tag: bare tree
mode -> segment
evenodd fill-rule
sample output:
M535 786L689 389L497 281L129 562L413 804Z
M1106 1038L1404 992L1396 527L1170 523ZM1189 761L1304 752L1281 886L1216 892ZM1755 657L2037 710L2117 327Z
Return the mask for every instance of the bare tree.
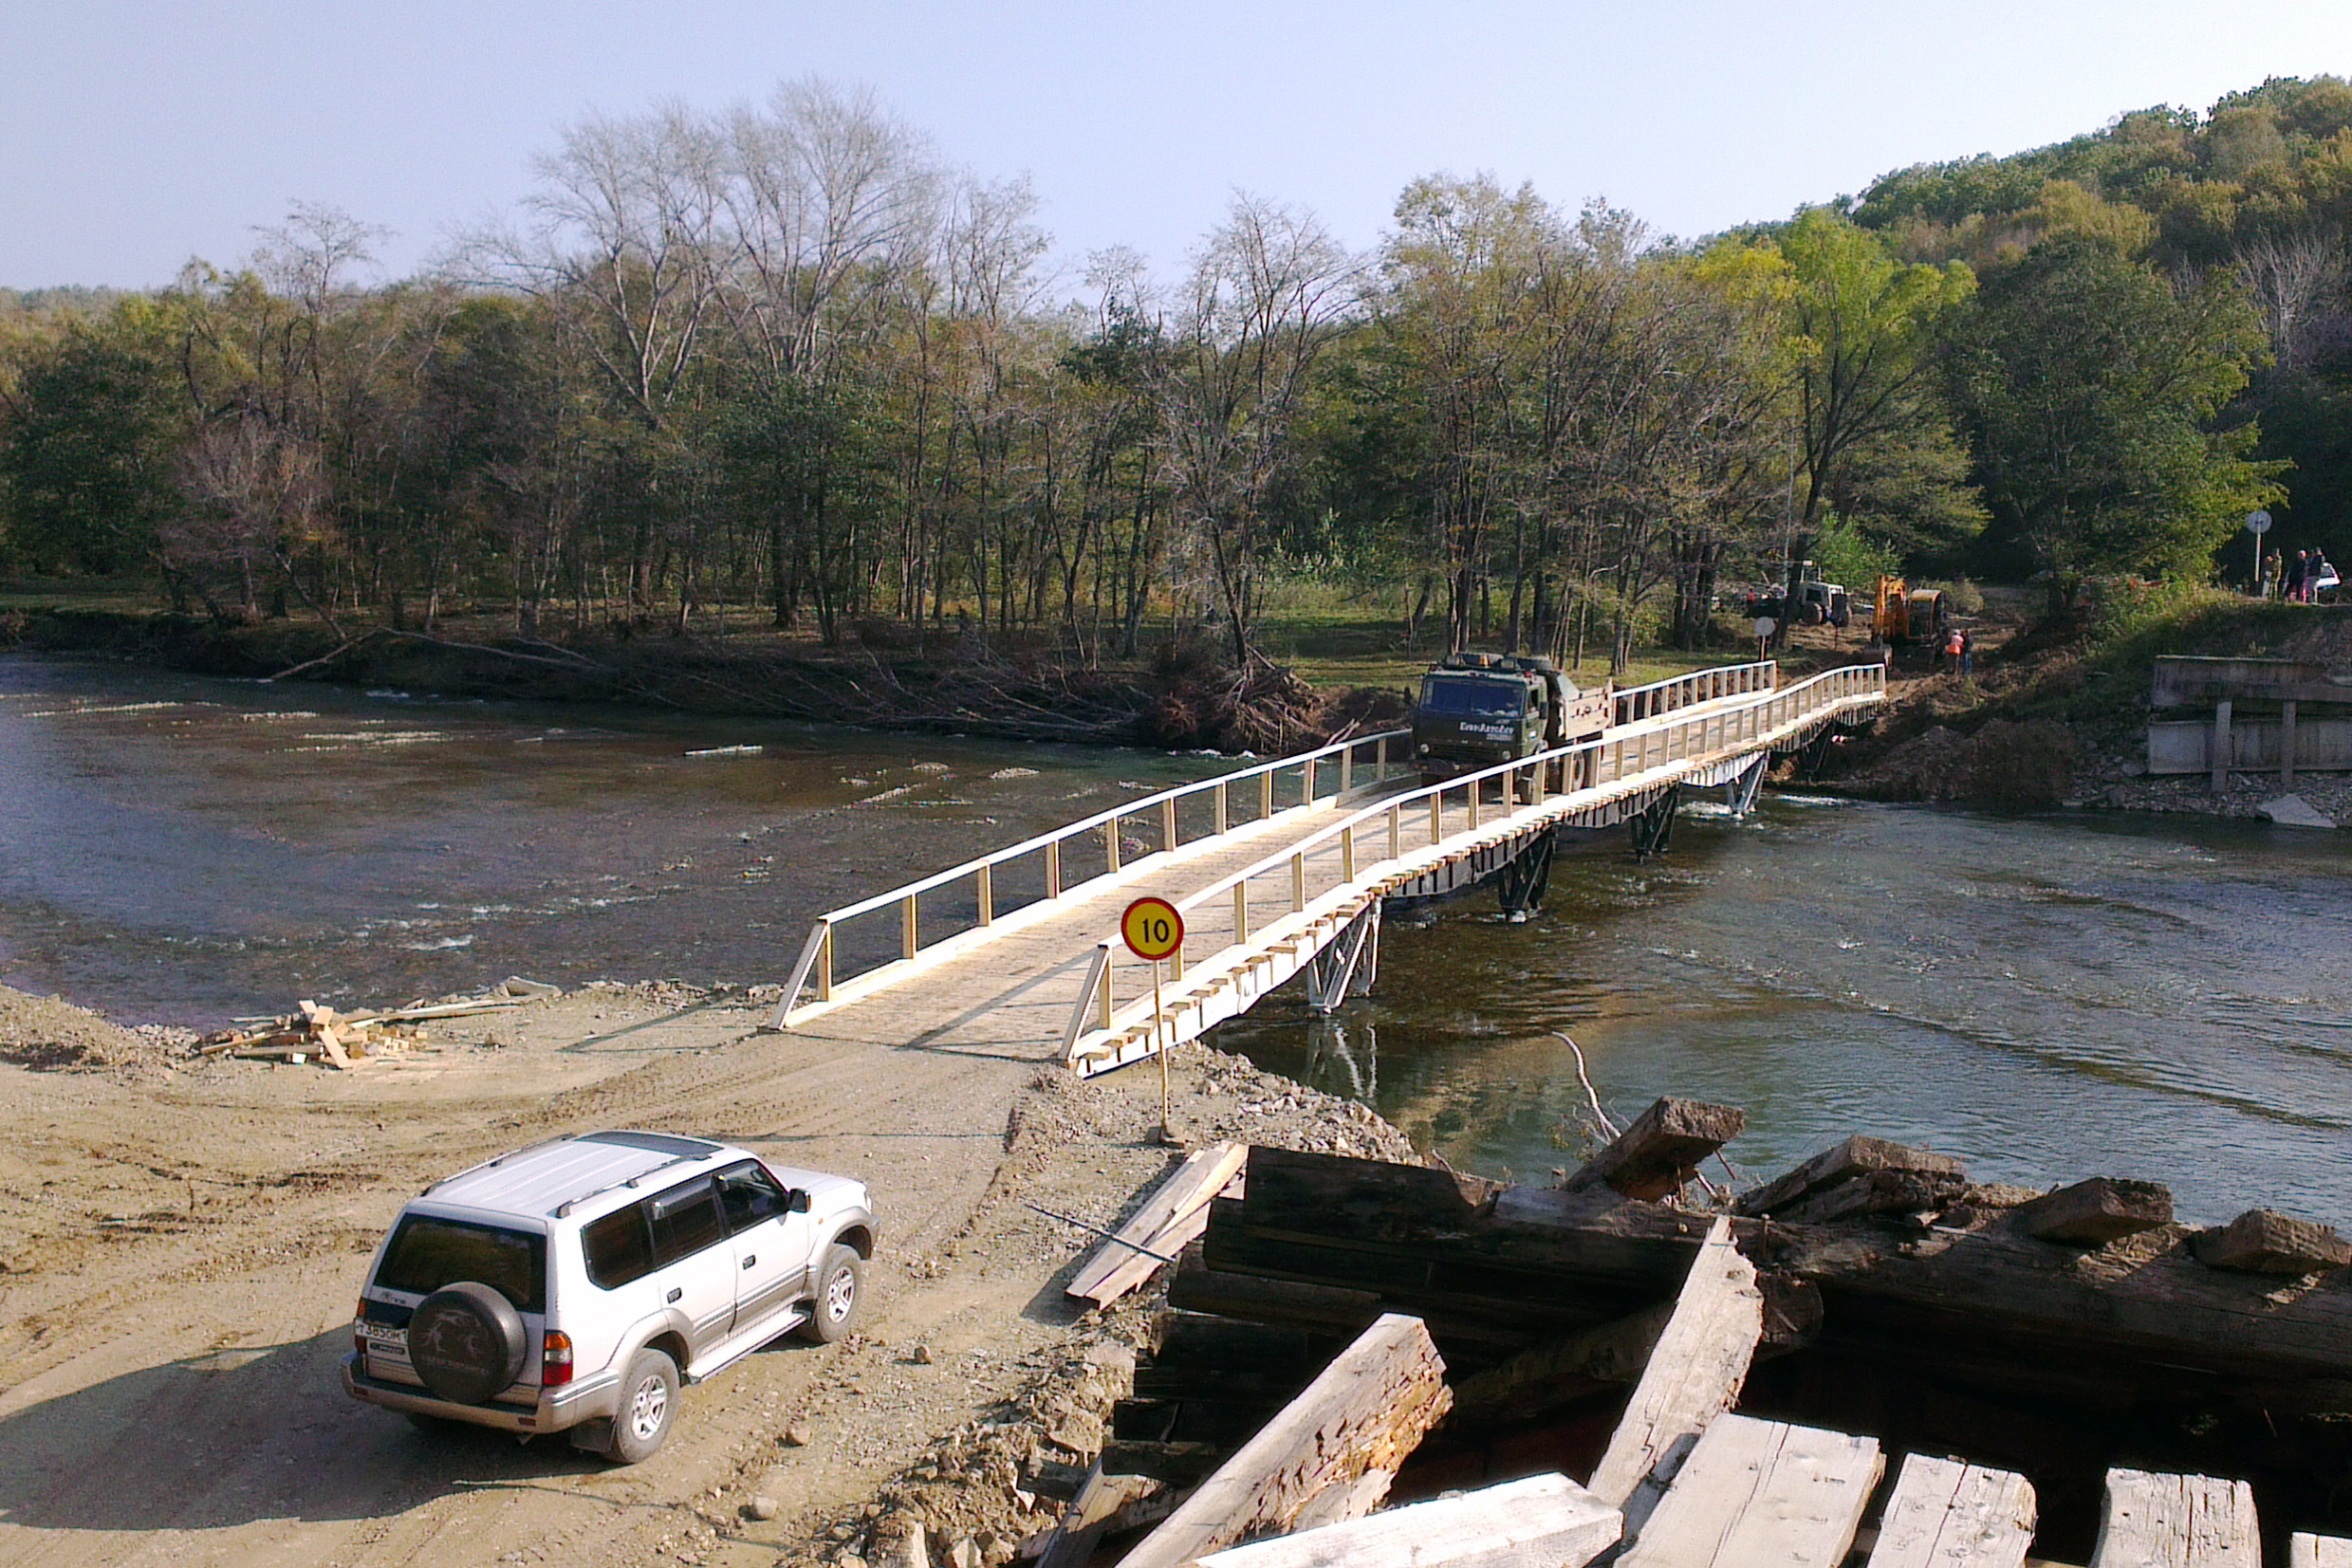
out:
M1167 328L1159 379L1169 470L1183 522L1206 543L1236 660L1248 661L1269 526L1268 505L1297 451L1289 437L1305 404L1316 360L1348 317L1357 300L1361 267L1311 213L1244 194L1234 196L1225 220L1200 250Z
M2346 275L2343 238L2332 226L2308 225L2269 233L2239 243L2232 261L2268 329L2278 371L2289 375L2308 360L2305 351L2332 308L2343 305Z

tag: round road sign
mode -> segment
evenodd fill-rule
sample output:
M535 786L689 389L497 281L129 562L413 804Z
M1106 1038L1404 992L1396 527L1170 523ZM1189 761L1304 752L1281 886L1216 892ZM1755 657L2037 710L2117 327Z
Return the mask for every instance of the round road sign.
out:
M2266 510L2255 510L2248 515L2245 526L2251 532L2260 534L2266 531L2271 526L2272 521L2270 514Z
M1121 934L1127 946L1136 955L1157 963L1178 950L1184 938L1184 923L1178 911L1165 899L1149 896L1134 900L1122 914Z

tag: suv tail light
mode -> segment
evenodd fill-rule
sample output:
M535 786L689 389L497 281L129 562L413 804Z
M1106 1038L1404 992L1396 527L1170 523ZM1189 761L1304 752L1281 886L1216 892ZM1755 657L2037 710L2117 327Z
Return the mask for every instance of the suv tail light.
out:
M573 1377L573 1346L567 1335L558 1331L549 1331L544 1336L542 1364L542 1387L554 1387L567 1384Z
M361 1297L354 1310L353 1336L355 1349L364 1356L369 1347L364 1323L367 1301Z

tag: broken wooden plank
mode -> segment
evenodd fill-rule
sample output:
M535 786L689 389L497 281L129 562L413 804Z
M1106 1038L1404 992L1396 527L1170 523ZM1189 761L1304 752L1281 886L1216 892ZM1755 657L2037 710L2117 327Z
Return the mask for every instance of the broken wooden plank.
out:
M1780 1208L1859 1173L1895 1170L1957 1176L1966 1174L1962 1163L1952 1157L1874 1137L1857 1134L1818 1154L1783 1176L1743 1196L1736 1207L1739 1213L1750 1215L1775 1214Z
M1580 1568L1618 1540L1621 1524L1618 1512L1563 1475L1549 1472L1466 1493L1416 1503L1343 1522L1230 1548L1200 1559L1201 1568L1510 1568L1539 1563L1548 1568Z
M2169 1190L2159 1183L2099 1177L2079 1182L2035 1200L2016 1211L2016 1225L2028 1235L2053 1243L2093 1246L2173 1222L2173 1201Z
M1529 1420L1546 1415L1602 1388L1639 1381L1676 1307L1676 1302L1663 1302L1596 1328L1545 1341L1459 1383L1450 1430L1487 1423Z
M1046 1541L1039 1558L1039 1568L1086 1568L1100 1540L1120 1510L1134 1501L1159 1489L1159 1484L1145 1477L1105 1474L1099 1459L1086 1474L1060 1522Z
M1906 1457L1894 1492L1884 1509L1866 1568L2022 1568L2038 1519L2036 1493L2024 1476L1917 1453Z
M394 1023L461 1017L478 1013L510 1009L526 1005L524 1000L509 998L485 998L453 1003L417 1005L374 1015L373 1022Z
M1329 1486L1350 1486L1370 1471L1394 1472L1450 1405L1443 1364L1419 1319L1387 1314L1367 1330L1123 1559L1127 1568L1174 1568L1254 1535L1287 1530L1312 1499Z
M2088 1568L2260 1568L2261 1555L2253 1496L2249 1483L2195 1475L2165 1474L2118 1468L2107 1471L2103 1512L2098 1539Z
M1372 1292L1212 1270L1205 1264L1200 1244L1187 1245L1168 1283L1167 1301L1170 1307L1239 1319L1254 1322L1331 1328L1354 1335L1377 1319L1382 1311L1379 1296Z
M1969 1185L1964 1175L1899 1170L1882 1170L1858 1173L1782 1206L1773 1218L1787 1224L1829 1224L1839 1220L1876 1214L1936 1213L1959 1199Z
M1570 1191L1604 1185L1633 1199L1655 1200L1671 1196L1696 1176L1698 1165L1745 1129L1745 1112L1739 1108L1663 1097L1644 1111L1625 1130L1585 1162L1560 1186Z
M2352 1568L2352 1540L2296 1532L2289 1538L2287 1568Z
M2197 1260L2211 1267L2247 1273L2299 1275L2341 1268L2352 1263L2352 1244L2346 1244L2331 1227L2261 1208L2244 1213L2226 1227L2205 1230L2195 1237L2191 1246Z
M1762 1331L1762 1298L1754 1268L1733 1244L1729 1217L1717 1217L1708 1233L1609 1445L1587 1485L1594 1494L1623 1510L1628 1537L1637 1535L1671 1474L1674 1458L1738 1398Z
M1837 1568L1849 1551L1884 1465L1876 1439L1723 1414L1699 1436L1666 1494L1618 1562L1621 1568Z
M1104 1306L1150 1278L1163 1264L1151 1254L1171 1258L1205 1228L1207 1204L1229 1185L1248 1158L1247 1147L1229 1141L1192 1152L1153 1191L1131 1218L1087 1260L1066 1288L1066 1296Z

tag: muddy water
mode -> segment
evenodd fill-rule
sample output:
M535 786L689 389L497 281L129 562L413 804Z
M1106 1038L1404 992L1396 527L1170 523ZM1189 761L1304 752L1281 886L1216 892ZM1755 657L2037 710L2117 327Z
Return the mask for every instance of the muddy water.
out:
M1463 1167L1532 1178L1576 1160L1588 1101L1556 1027L1577 1040L1601 1106L1621 1121L1662 1092L1743 1104L1751 1125L1732 1153L1744 1178L1779 1168L1854 1130L1915 1139L1967 1156L1977 1174L2036 1184L2098 1172L2169 1178L2189 1213L2213 1219L2257 1202L2352 1223L2352 851L2334 835L2176 820L2000 819L1781 797L1740 823L1703 809L1684 819L1668 858L1636 864L1614 835L1562 858L1543 918L1507 926L1477 897L1385 937L1380 988L1327 1024L1277 998L1219 1042L1318 1085L1360 1096ZM0 656L0 980L100 1005L125 1019L201 1023L284 1007L297 996L368 1004L472 987L517 973L565 983L595 976L750 982L778 980L816 912L1214 766L1204 759L863 733L788 725L435 701L422 694L265 686Z

